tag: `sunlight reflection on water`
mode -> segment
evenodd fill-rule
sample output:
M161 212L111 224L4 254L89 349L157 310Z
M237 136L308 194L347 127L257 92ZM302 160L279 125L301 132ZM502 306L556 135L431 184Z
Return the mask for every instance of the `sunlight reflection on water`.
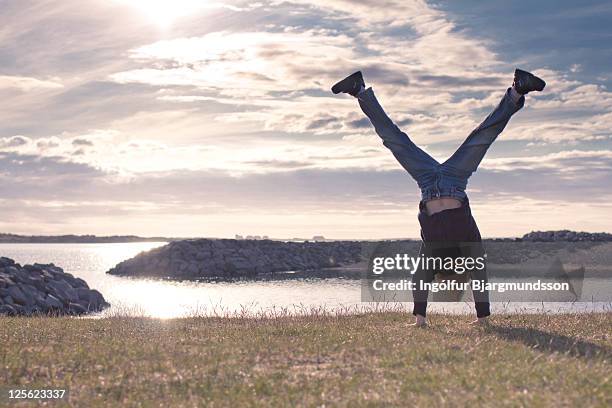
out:
M139 253L166 244L146 242L142 243L98 244L0 244L0 256L7 256L22 264L31 263L53 263L76 276L83 278L93 288L99 290L112 305L101 316L124 314L165 318L197 315L228 315L238 313L256 313L274 310L295 313L304 313L314 309L324 308L328 311L357 311L374 305L361 302L360 282L356 280L340 279L309 279L274 281L206 282L177 282L119 277L104 273L119 262ZM610 310L608 306L593 304L535 304L519 303L512 305L493 304L493 311L522 311L526 312L545 311L553 312L564 311L575 311ZM430 310L451 313L472 313L473 305L465 303L431 303ZM402 307L408 310L410 305L403 303Z

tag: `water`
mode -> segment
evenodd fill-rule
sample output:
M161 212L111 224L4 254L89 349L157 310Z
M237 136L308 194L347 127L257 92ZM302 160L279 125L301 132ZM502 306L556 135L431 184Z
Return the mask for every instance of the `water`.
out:
M345 279L302 279L275 281L207 282L177 282L119 277L104 273L123 260L130 258L139 253L165 244L147 242L143 243L98 244L0 244L0 256L6 256L22 264L33 263L54 263L73 275L84 279L90 287L99 290L112 305L98 316L122 314L166 318L187 316L196 314L227 315L242 313L280 312L305 313L314 309L341 312L358 311L376 306L360 301L361 294L360 281ZM607 304L570 303L517 303L513 304L492 304L493 311L550 312L569 311L586 312L596 310L611 310ZM429 310L453 313L473 313L473 305L466 303L432 303ZM403 308L409 309L410 304L401 304Z

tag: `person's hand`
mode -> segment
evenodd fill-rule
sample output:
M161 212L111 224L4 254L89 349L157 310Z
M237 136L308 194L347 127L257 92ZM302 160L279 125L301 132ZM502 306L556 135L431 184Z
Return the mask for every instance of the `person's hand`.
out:
M420 315L416 315L416 318L415 323L411 324L411 326L416 327L425 327L427 326L427 322L425 317Z

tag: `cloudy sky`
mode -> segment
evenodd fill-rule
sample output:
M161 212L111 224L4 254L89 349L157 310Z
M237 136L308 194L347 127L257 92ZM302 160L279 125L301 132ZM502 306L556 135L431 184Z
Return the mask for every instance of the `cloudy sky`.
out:
M77 233L231 237L235 234L264 234L276 237L308 237L319 233L332 238L418 237L418 188L382 145L353 98L329 93L331 83L360 68L392 118L421 146L439 160L444 160L491 110L511 82L515 66L532 70L547 80L545 93L529 96L525 108L515 116L470 181L468 193L481 230L485 236L515 236L537 229L570 229L612 232L612 91L612 3L601 1L482 2L478 1L426 2L418 0L307 0L231 2L208 0L68 0L56 1L0 0L0 232L35 234Z

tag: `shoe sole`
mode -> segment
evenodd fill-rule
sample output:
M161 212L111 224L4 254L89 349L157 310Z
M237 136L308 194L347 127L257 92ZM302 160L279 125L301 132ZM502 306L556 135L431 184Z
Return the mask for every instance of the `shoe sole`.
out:
M335 94L341 93L345 87L346 84L352 82L361 75L360 71L357 71L332 86L331 91Z
M546 82L540 78L536 76L533 76L536 81L536 91L541 91L545 88L546 84Z
M545 88L546 84L546 82L540 78L529 72L517 68L516 71L527 75L532 79L535 80L534 83L535 88L533 89L536 91L541 91Z

